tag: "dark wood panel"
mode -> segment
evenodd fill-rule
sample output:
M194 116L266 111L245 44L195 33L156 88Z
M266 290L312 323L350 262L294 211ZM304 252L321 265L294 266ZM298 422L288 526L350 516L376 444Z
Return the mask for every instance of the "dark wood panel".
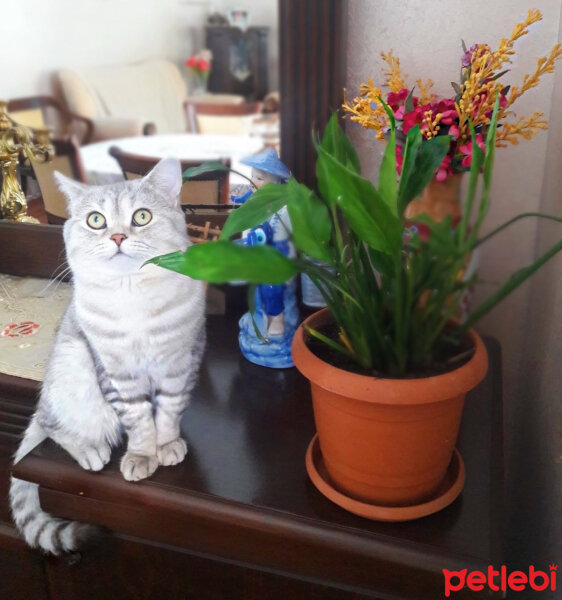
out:
M48 596L42 555L31 550L18 538L13 528L0 523L0 598L12 600L47 600Z
M311 135L313 130L322 131L332 111L341 108L345 80L347 16L347 0L279 0L280 43L281 123L281 158L299 181L311 187L315 187L315 153Z
M192 555L163 546L147 544L139 540L119 537L108 537L84 554L78 564L70 565L64 560L49 560L47 568L51 593L53 598L92 600L115 598L122 600L230 600L237 597L246 600L316 600L359 600L365 596L302 581L290 579L274 573L264 573L238 565L215 561L205 557Z
M60 272L65 261L65 254L62 233L62 227L58 225L31 224L17 223L6 221L0 221L0 273L23 276L51 278Z

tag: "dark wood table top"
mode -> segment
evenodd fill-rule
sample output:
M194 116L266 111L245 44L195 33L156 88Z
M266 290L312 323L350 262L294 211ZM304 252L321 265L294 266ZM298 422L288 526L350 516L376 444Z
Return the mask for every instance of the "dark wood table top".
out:
M501 565L503 481L501 363L499 344L487 338L491 366L485 380L467 396L458 445L466 467L466 486L458 500L439 513L413 522L387 523L370 521L348 513L322 496L309 481L305 468L305 451L315 431L308 382L294 369L274 370L252 365L241 356L237 343L237 323L233 318L208 317L208 350L194 398L181 423L190 450L181 466L161 468L148 480L138 483L124 482L117 465L123 450L115 451L111 463L100 473L86 472L50 440L40 445L15 467L16 476L40 484L41 505L52 514L103 525L111 530L209 556L324 582L369 594L376 590L377 597L434 598L443 595L443 569L486 569L489 564Z

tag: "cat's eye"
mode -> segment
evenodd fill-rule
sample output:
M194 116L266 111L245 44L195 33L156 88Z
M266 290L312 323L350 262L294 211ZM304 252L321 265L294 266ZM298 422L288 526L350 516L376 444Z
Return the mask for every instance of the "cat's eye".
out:
M89 227L93 229L98 230L102 229L106 227L106 218L100 212L94 211L89 214L87 218L87 223Z
M139 227L146 225L152 220L152 213L147 209L141 208L136 211L133 215L132 220L132 224Z

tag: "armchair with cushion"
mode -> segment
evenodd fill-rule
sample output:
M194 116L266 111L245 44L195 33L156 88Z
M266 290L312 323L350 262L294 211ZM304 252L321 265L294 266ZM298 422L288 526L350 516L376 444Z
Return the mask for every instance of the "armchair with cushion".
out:
M70 134L75 135L77 139L83 143L88 143L91 139L93 132L93 124L90 119L68 110L56 99L50 96L32 96L12 99L8 101L7 108L10 117L19 124L34 128L50 127L55 137L63 137Z
M187 126L184 105L187 96L184 82L176 65L170 61L162 59L155 59L127 65L85 69L81 71L62 70L57 73L58 82L68 107L73 112L91 120L93 124L93 133L91 141L96 141L154 133L175 133L186 132Z

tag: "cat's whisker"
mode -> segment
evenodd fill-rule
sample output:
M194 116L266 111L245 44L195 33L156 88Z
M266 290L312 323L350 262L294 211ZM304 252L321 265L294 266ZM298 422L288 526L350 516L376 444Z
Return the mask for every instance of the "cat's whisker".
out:
M58 288L66 276L71 273L71 266L66 266L58 273L56 273L58 268L56 269L48 283L43 289L39 291L39 295L44 295L48 290L49 292L51 286L55 285L54 289L51 290L51 293L54 293Z

